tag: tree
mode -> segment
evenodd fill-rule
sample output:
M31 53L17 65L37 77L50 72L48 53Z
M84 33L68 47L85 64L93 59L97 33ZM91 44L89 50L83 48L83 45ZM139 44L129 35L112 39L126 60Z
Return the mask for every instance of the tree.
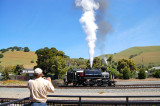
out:
M112 64L113 56L112 55L106 60L109 61L110 64Z
M120 73L123 73L123 71L125 67L129 67L129 66L126 61L125 62L122 58L122 60L118 61L118 65L117 68Z
M0 51L2 52L0 53L4 53L8 51L7 49L1 49Z
M59 51L55 48L53 47L50 49L47 47L40 49L36 51L37 57L38 57L36 63L37 61L37 66L34 68L38 67L42 69L43 71L44 69L43 74L45 75L50 74L48 73L53 74L54 74L58 76L60 74L64 74L67 69L66 67L67 65L65 55L63 51Z
M135 57L136 56L138 55L136 54L132 55L130 55L129 59L131 59Z
M2 73L3 68L0 64L0 73Z
M79 59L83 59L85 58L80 57Z
M156 78L160 78L160 70L158 70L157 72L156 70L155 76Z
M79 68L82 69L86 69L87 68L86 65L79 65Z
M0 58L3 58L4 57L3 54L0 54Z
M24 52L29 52L31 50L27 47L24 47Z
M130 69L126 67L125 67L123 71L123 79L130 79Z
M91 60L87 60L86 64L87 68L91 68L90 61Z
M129 59L122 59L118 61L118 65L117 68L120 73L123 73L124 68L126 67L130 69L131 73L133 73L136 69L136 65L133 60Z
M52 67L54 70L52 71L56 74L54 75L64 74L66 74L64 73L68 70L65 70L66 64L66 60L65 59L60 57L61 56L55 56L57 57L53 57L52 61L53 61Z
M12 47L15 49L13 50L20 51L20 48L17 46Z
M14 71L15 74L17 75L21 75L21 73L23 69L23 65L17 65Z
M93 61L93 68L101 68L101 59L99 57L95 57Z
M138 78L141 79L146 79L146 75L145 70L144 68L141 68L138 74Z
M115 75L115 77L118 77L119 73L116 69L112 68L108 69L110 70L112 75Z
M77 58L73 58L71 59L67 58L67 64L70 66L76 66L78 68L82 68L87 67L86 62L87 64L87 59ZM90 66L89 65L89 67L90 67Z
M3 80L8 80L9 78L9 74L10 68L9 67L5 67L2 71Z
M30 63L34 63L34 60L31 60Z

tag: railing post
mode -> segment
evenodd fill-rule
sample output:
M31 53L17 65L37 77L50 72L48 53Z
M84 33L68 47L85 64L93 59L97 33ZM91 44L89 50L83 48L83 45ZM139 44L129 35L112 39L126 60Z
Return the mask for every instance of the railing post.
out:
M129 106L129 99L128 101L129 97L127 95L126 98L126 106Z
M81 96L79 96L79 106L81 106Z

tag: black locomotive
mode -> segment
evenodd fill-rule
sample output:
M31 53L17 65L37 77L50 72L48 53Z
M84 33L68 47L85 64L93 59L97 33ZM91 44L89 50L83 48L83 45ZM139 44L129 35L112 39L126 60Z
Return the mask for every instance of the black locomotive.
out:
M101 70L97 69L74 69L72 72L70 71L67 72L65 77L64 80L65 85L68 86L68 84L74 83L73 84L73 86L95 86L93 85L100 86L115 86L115 82L114 79L110 79L109 74L109 72L101 72Z

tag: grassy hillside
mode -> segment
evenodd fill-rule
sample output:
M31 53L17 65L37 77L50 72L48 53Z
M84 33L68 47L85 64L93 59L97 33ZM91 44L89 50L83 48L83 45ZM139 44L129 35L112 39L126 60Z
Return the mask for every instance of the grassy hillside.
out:
M123 58L127 59L132 55L136 55L136 56L132 58L135 62L137 64L142 64L146 65L151 64L160 65L160 46L148 46L146 47L134 47L130 48L118 53L113 55L113 59L116 61L120 60L118 59L123 59Z
M116 54L113 54L113 59L116 61L120 60L118 59L124 59L122 58L128 59L131 55L135 55L135 54L137 55L132 58L134 60L136 64L142 64L147 65L149 64L160 65L160 46L149 46L145 47L133 47L120 52ZM33 68L36 64L37 57L35 53L36 52L29 51L31 52L15 51L13 52L10 51L3 53L4 57L2 58L0 58L1 63L0 64L0 65L4 66L13 65L18 65L16 64L24 65L25 68ZM106 54L107 56L108 57L112 55L112 54ZM34 63L31 63L31 61L34 61Z
M37 55L36 56L35 52L30 51L30 52L17 51L11 52L13 51L8 51L4 53L3 52L4 57L0 59L1 62L0 65L5 66L14 65L21 64L19 65L24 65L25 68L32 68L36 65ZM34 63L31 63L31 61L34 61Z

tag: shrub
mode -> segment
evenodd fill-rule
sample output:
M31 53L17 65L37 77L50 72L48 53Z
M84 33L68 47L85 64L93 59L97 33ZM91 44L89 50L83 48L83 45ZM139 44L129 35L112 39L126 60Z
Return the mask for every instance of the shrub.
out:
M130 79L130 69L125 67L123 71L123 79Z
M118 75L119 79L123 79L123 74L121 73Z
M110 68L111 74L114 75L115 75L116 79L118 77L119 73L116 69L112 68Z
M138 78L141 79L146 79L146 75L145 70L144 68L141 68L138 74Z
M3 54L0 54L0 58L3 58L4 57Z
M158 70L157 72L156 70L155 76L156 78L160 78L160 70Z
M79 68L84 69L86 69L86 65L80 65Z
M4 53L8 51L7 49L1 49L0 51L2 52L0 53Z
M9 67L5 67L3 71L2 72L3 80L8 80L9 78L9 69L10 71Z
M0 64L0 74L3 70L3 68Z
M27 47L24 47L24 52L29 52L31 50Z
M34 63L33 59L32 61L31 59L30 63Z
M135 72L131 73L130 77L133 78L138 78L138 74L135 70Z
M14 73L17 75L21 75L21 73L23 69L23 65L17 65L15 69L14 68Z

